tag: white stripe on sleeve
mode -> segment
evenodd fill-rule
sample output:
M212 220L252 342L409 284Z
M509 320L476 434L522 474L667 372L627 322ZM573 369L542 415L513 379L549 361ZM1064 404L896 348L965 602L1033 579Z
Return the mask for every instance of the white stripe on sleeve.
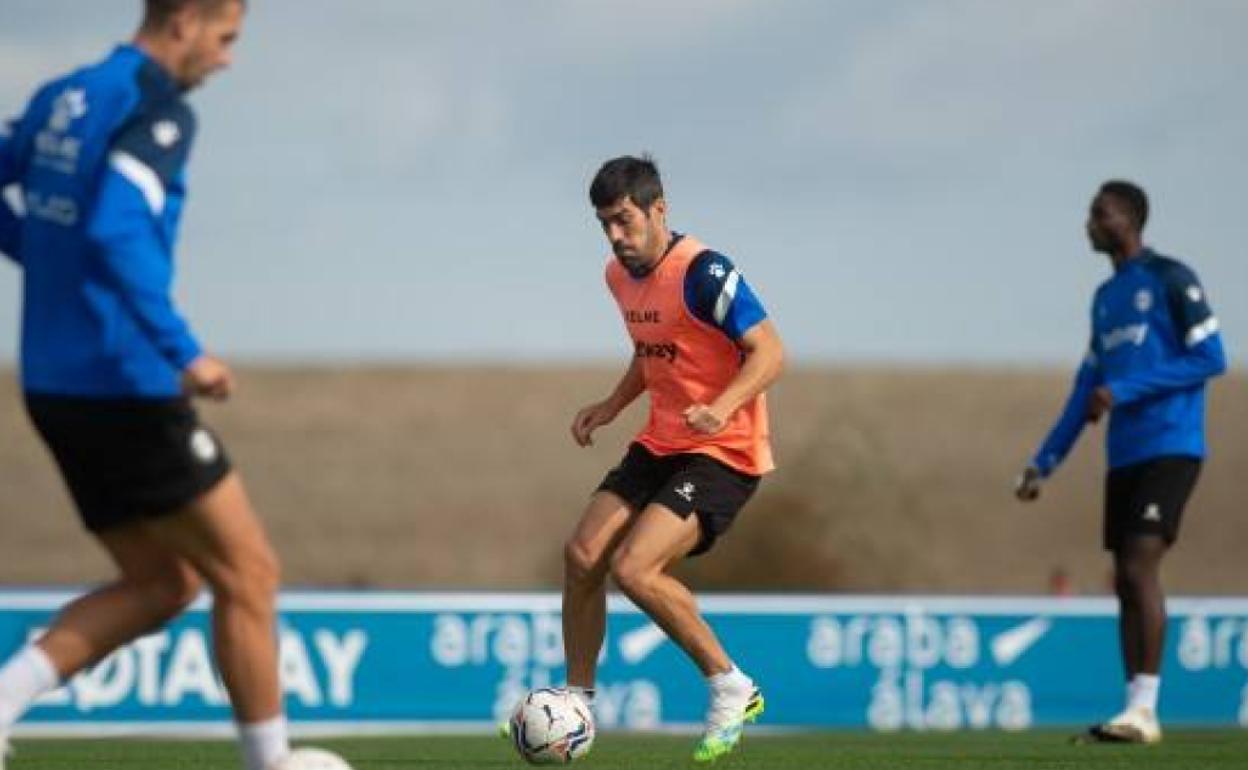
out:
M25 202L21 186L17 183L13 183L3 188L0 192L4 201L15 215L19 217L24 217L26 213Z
M154 215L161 215L165 202L165 190L159 177L153 169L132 155L121 151L113 151L109 157L111 167L133 184L143 195Z
M1219 324L1216 317L1211 316L1203 322L1193 327L1188 331L1185 340L1187 346L1192 347L1200 343L1215 333L1219 330Z
M738 271L733 269L726 278L724 285L716 301L713 313L714 319L717 324L722 324L732 304L740 279L740 275Z

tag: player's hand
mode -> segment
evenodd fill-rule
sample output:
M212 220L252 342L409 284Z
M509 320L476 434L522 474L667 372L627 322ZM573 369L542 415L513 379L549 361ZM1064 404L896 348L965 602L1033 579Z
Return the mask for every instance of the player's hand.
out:
M234 391L234 377L228 366L222 361L210 355L204 354L192 361L182 373L182 385L184 393L191 396L204 397L219 401L227 399Z
M727 417L718 413L713 407L702 404L695 404L684 410L683 415L687 426L696 433L707 435L713 435L723 430L726 426L728 421Z
M612 422L617 415L617 411L604 401L590 405L578 411L574 418L571 428L572 437L577 444L583 447L593 445L592 434L597 428Z
M1089 397L1087 409L1087 421L1091 423L1096 423L1107 413L1112 409L1114 402L1112 393L1108 387L1102 386L1095 389Z
M1038 498L1041 490L1042 478L1040 470L1033 466L1028 466L1020 473L1015 482L1014 494L1020 501L1029 502Z

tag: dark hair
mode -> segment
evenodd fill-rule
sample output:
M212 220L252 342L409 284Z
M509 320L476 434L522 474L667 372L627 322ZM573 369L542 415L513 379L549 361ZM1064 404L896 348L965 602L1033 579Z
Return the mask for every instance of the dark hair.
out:
M1112 180L1104 182L1100 189L1100 193L1114 198L1125 206L1129 215L1136 226L1137 231L1142 231L1148 219L1149 211L1149 204L1147 196L1144 190L1134 183L1123 180Z
M627 197L637 206L644 211L648 210L656 201L664 197L659 171L653 159L648 154L640 157L623 156L607 161L599 170L592 181L589 191L590 200L595 209L611 205Z
M171 18L188 6L193 5L199 6L200 11L211 14L217 12L224 6L232 2L236 2L245 5L245 0L144 0L144 14L142 24L143 29L154 30L163 28Z

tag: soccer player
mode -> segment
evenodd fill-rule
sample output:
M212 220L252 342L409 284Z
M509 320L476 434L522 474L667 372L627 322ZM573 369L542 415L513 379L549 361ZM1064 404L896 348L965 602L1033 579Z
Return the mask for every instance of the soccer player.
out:
M569 688L592 701L597 657L605 635L606 575L692 658L709 683L710 699L705 732L695 750L694 760L711 761L731 751L740 740L744 724L762 714L764 702L758 686L735 665L698 611L692 592L669 572L679 560L708 552L756 490L762 475L773 469L764 391L779 376L783 361L782 342L759 300L731 261L687 234L672 233L667 224L667 207L658 170L649 158L619 157L602 165L590 187L590 200L614 254L606 266L606 282L617 303L635 352L625 373L609 396L578 411L570 428L577 445L590 445L595 429L609 423L644 392L650 399L649 420L618 465L605 476L566 544L563 619Z
M34 700L127 642L157 629L184 610L206 584L212 589L215 655L237 719L245 768L270 768L290 753L278 679L275 628L279 561L220 442L198 419L188 396L225 400L235 387L231 370L203 350L170 299L174 244L185 195L184 169L195 131L194 115L182 95L230 63L246 10L242 0L146 0L144 18L131 44L118 46L107 58L46 83L0 138L0 249L24 271L20 376L29 416L59 466L84 525L116 564L117 579L68 603L41 636L19 651L0 669L0 743Z
M1204 423L1205 381L1225 371L1226 364L1216 319L1196 274L1180 261L1157 253L1141 242L1149 208L1145 191L1128 181L1104 182L1092 202L1086 227L1092 248L1110 258L1114 274L1097 289L1091 307L1091 342L1063 412L1038 451L1018 479L1015 492L1021 501L1035 500L1043 480L1056 469L1085 427L1108 414L1107 450L1109 469L1105 485L1103 543L1113 557L1121 649L1127 682L1125 707L1119 714L1088 731L1093 740L1155 744L1162 737L1157 708L1166 618L1160 575L1160 562L1176 540L1184 507L1197 479L1205 452Z

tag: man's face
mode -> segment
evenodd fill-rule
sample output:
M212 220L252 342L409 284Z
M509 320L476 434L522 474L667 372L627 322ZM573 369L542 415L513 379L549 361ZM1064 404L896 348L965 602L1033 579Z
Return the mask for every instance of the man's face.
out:
M229 66L232 60L232 48L241 33L244 14L244 3L232 0L214 9L204 10L194 3L189 4L175 21L185 41L184 55L175 77L186 91L201 85L212 73Z
M666 250L668 236L665 219L666 205L663 199L656 200L647 210L641 209L627 196L612 204L596 209L596 215L616 257L632 272L643 271L659 260Z
M1086 230L1093 249L1099 253L1112 254L1119 252L1135 228L1125 205L1113 196L1101 192L1092 201L1086 226Z

